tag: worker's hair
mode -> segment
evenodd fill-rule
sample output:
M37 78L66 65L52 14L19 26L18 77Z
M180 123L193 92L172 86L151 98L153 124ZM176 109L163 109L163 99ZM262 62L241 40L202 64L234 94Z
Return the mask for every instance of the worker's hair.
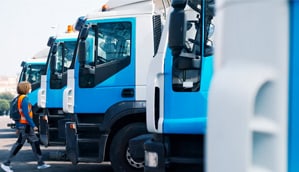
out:
M28 94L31 89L31 84L30 83L26 81L23 81L19 83L17 87L17 93L20 94Z

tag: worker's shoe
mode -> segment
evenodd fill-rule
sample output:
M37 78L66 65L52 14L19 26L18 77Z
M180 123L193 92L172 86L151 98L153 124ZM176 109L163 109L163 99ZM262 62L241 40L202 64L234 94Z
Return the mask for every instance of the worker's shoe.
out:
M44 164L43 165L39 165L38 164L37 169L45 169L51 167L49 164Z
M2 169L6 172L13 172L13 171L10 166L6 165L2 163L1 165L1 169Z

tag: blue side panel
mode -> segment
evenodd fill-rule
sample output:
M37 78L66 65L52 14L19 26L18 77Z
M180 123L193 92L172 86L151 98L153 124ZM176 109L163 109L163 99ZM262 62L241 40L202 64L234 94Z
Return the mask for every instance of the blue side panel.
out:
M203 61L202 67L201 84L201 90L199 91L207 93L209 89L211 81L213 74L213 58L215 57L211 56L207 56L209 57L205 57Z
M289 93L289 132L288 139L289 137L288 144L289 142L288 151L288 172L298 172L299 170L299 113L299 108L298 104L299 100L299 76L298 78L299 70L299 49L298 51L299 43L299 0L294 0L290 2L290 30L290 58Z
M121 101L132 101L136 99L133 97L129 98L125 98L121 97L121 92L123 88L124 87L106 87L108 88L102 87L97 87L99 88L89 90L87 89L79 89L81 90L76 89L75 92L75 100L74 113L105 113L109 107L110 107L114 104ZM135 88L131 86L132 87L125 87L128 88Z
M190 134L200 134L205 133L206 129L207 111L207 101L208 89L210 84L212 73L212 57L207 57L203 58L202 62L201 87L200 91L196 92L174 92L172 88L172 59L171 52L168 48L165 63L165 73L164 88L165 86L164 95L164 114L163 129L163 133Z
M37 104L37 96L39 88L33 91L27 95L29 99L29 100L32 105L33 106Z
M47 89L47 93L45 94L47 94L46 107L49 108L62 108L63 106L63 92L66 87L65 87L61 89ZM50 88L50 87L51 86L47 87Z
M101 83L94 88L79 88L79 73L77 69L79 68L78 60L76 58L75 75L75 96L74 113L105 113L109 107L118 102L125 101L131 101L135 100L135 97L125 98L121 96L124 89L135 89L135 76L136 54L135 50L136 46L136 22L134 18L127 18L125 19L119 19L97 20L87 21L91 23L106 22L131 21L132 25L132 33L131 56L131 60L130 64L123 69ZM90 54L94 54L91 51Z
M69 37L71 38L58 38L54 41L57 43L62 42L68 42L72 41L76 42L77 38Z

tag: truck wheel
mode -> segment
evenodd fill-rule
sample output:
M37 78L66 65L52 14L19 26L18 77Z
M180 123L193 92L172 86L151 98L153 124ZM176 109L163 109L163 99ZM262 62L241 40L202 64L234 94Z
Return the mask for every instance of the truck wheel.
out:
M132 156L130 156L129 147L129 140L140 135L148 133L147 132L146 127L144 123L131 123L133 124L129 124L118 131L114 137L111 144L110 151L110 158L112 167L114 171L115 172L140 172L144 170L144 159L135 159L134 160Z

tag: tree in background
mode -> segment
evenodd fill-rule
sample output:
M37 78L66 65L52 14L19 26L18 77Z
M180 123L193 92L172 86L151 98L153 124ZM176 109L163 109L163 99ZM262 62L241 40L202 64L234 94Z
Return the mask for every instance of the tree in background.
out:
M12 93L8 92L2 92L4 93L0 93L0 99L4 99L10 101L15 97Z
M10 104L8 100L2 99L0 99L0 116L5 115L7 115L10 108Z
M10 102L14 97L14 95L8 92L2 92L4 93L0 93L0 116L3 115L8 115L8 112L10 108Z

